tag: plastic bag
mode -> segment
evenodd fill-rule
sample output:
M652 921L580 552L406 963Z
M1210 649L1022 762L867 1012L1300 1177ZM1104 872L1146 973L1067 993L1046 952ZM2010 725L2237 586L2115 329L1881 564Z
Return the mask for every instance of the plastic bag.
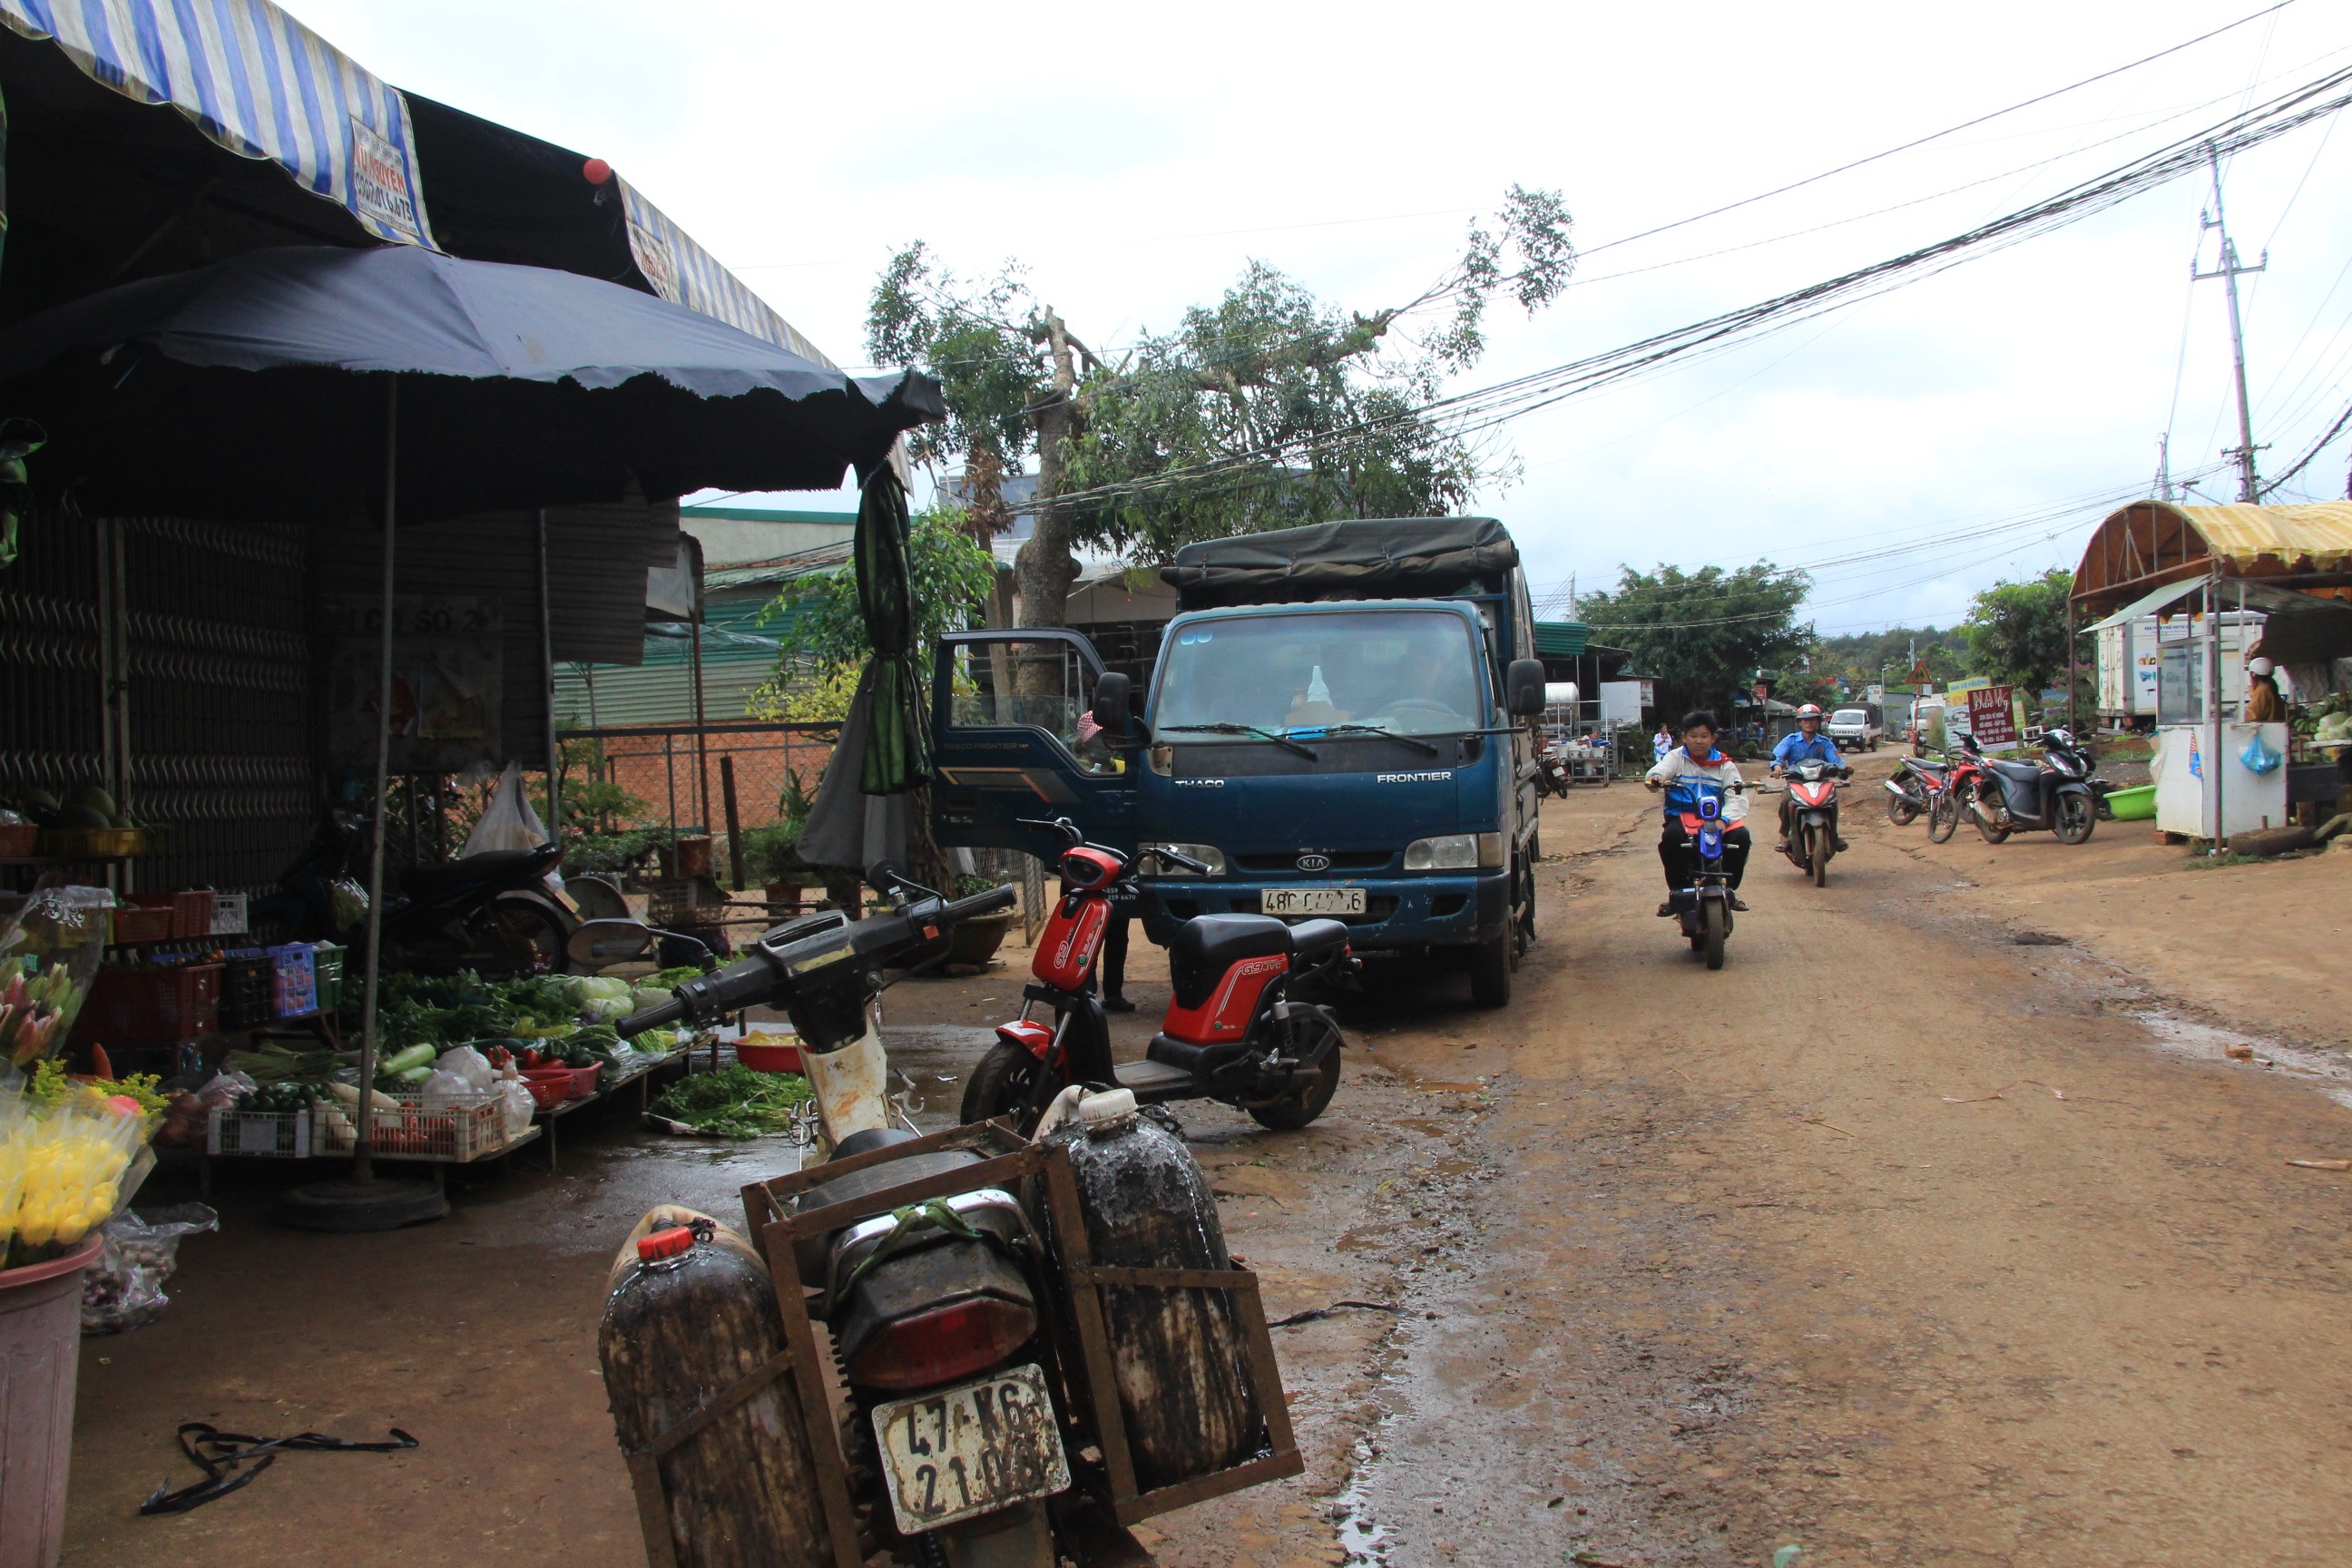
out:
M426 1112L440 1111L478 1102L482 1095L463 1077L451 1071L436 1068L428 1075L422 1087L421 1097L422 1107Z
M90 1335L118 1332L152 1323L169 1301L162 1285L176 1268L176 1247L185 1236L219 1229L217 1213L203 1204L186 1204L124 1213L105 1224L101 1256L84 1273L81 1314L82 1333Z
M88 993L111 931L109 912L116 902L110 889L59 885L41 888L16 902L0 929L0 1060L22 1068L58 1052L63 1046Z
M520 763L509 762L501 773L491 802L482 814L468 837L460 858L501 851L530 851L549 843L551 837L534 811L522 783ZM551 870L544 879L552 889L562 890L561 872Z
M487 1093L496 1085L498 1075L486 1057L471 1046L461 1046L442 1053L436 1063L436 1074L445 1073L457 1076L475 1093Z
M2241 753L2240 762L2252 773L2259 776L2267 774L2279 767L2283 760L2279 752L2266 745L2258 729Z
M509 1140L519 1137L529 1129L536 1109L535 1101L527 1085L519 1079L501 1081L498 1088L500 1105L500 1120L505 1137Z

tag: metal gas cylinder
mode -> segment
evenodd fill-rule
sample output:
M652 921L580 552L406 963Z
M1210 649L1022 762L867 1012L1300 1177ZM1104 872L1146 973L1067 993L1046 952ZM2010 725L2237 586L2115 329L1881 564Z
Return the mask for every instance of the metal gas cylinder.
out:
M1265 1430L1230 1296L1222 1290L1105 1286L1101 1293L1118 1392L1139 1485L1147 1491L1222 1470L1246 1460L1265 1446ZM1209 1182L1181 1138L1138 1113L1131 1091L1116 1089L1086 1096L1075 1119L1052 1131L1047 1140L1066 1149L1076 1183L1092 1261L1097 1267L1225 1270L1232 1267Z
M618 1440L630 1467L650 1563L677 1568L821 1568L834 1562L817 1489L814 1458L790 1373L776 1376L679 1441L674 1435L784 1350L783 1322L769 1268L740 1235L705 1215L667 1204L648 1213L618 1249L597 1343Z

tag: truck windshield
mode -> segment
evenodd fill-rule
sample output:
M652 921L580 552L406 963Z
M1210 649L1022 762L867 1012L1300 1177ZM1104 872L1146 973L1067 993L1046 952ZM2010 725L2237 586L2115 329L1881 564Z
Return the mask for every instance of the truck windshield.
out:
M1842 725L1864 725L1869 718L1866 710L1856 709L1837 710L1832 716L1831 722Z
M1281 735L1307 734L1349 725L1408 736L1456 733L1483 727L1479 657L1469 629L1461 618L1435 611L1367 611L1359 613L1270 614L1202 621L1177 627L1160 674L1151 731L1171 743L1216 742L1221 736L1192 726L1249 725Z

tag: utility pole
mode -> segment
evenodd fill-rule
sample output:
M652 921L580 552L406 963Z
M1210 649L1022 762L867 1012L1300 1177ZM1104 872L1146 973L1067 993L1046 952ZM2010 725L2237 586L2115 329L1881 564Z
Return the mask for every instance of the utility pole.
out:
M2157 474L2156 488L2158 499L2168 502L2176 500L2168 472L2168 434L2160 434L2158 437L2158 462Z
M2200 230L2220 230L2219 263L2211 272L2199 270L2192 260L2192 280L2204 280L2218 277L2224 280L2231 340L2241 442L2231 454L2238 461L2241 476L2239 501L2249 503L2259 501L2259 491L2246 378L2237 276L2265 271L2267 263L2266 248L2255 267L2242 267L2225 226L2217 150L2209 143L2209 160L2211 169L2213 205L2210 214L2200 214Z

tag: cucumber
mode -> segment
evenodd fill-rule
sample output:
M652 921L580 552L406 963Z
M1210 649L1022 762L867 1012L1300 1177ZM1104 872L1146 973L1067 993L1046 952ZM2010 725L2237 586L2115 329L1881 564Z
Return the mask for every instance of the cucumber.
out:
M415 1068L423 1068L429 1069L439 1054L436 1047L429 1043L420 1043L399 1051L383 1062L378 1068L380 1076L399 1077Z

